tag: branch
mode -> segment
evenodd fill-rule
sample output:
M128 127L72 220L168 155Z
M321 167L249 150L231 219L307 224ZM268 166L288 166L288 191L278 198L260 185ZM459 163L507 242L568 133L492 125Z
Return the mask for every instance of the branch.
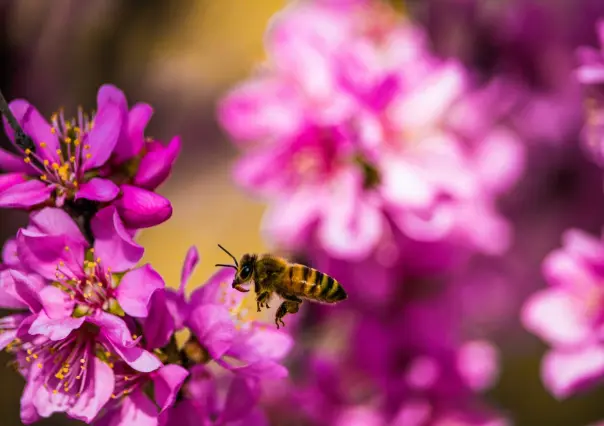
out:
M8 104L1 91L0 92L0 112L4 115L13 131L15 132L15 142L17 146L23 150L28 149L35 152L35 146L32 139L27 135L25 133L12 112L9 107Z

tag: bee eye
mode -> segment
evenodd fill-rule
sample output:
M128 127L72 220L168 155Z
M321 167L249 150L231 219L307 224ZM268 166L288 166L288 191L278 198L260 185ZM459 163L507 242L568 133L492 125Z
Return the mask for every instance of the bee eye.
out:
M246 266L243 267L240 273L240 275L242 279L246 279L251 275L251 271L250 267L246 265Z

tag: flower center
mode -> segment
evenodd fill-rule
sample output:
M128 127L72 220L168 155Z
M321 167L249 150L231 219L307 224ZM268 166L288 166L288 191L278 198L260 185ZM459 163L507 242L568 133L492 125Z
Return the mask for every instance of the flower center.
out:
M251 315L251 312L247 305L252 301L252 297L242 297L239 292L235 292L230 288L230 284L226 282L222 282L220 285L220 290L219 303L225 305L228 309L237 330L248 330L254 320Z
M89 249L87 258L92 260L85 260L83 265L82 274L75 274L65 268L65 264L62 260L57 266L56 269L54 285L66 292L77 305L75 313L78 316L86 315L95 309L107 309L111 308L110 303L116 285L116 281L111 273L111 268L103 268L101 264L101 258L94 258L94 248ZM69 252L71 250L66 245L65 250Z
M115 383L114 390L111 396L112 399L117 399L129 395L142 386L148 381L148 376L149 375L137 372L123 362L118 364L113 368L115 379Z
M39 174L40 180L56 185L57 197L73 197L83 178L82 163L85 159L89 159L92 155L87 151L91 148L86 142L89 134L94 126L94 117L88 118L79 106L77 119L65 120L63 110L51 116L51 132L58 137L60 146L53 154L42 155L26 148L24 161L32 166ZM46 142L42 141L38 145L40 152L48 149Z

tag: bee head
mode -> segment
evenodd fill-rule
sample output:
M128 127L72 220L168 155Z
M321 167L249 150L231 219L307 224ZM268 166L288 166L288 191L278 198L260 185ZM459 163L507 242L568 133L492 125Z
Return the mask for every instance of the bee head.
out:
M230 267L236 270L236 275L231 286L240 292L248 292L249 290L242 287L242 285L252 280L254 273L254 268L256 260L256 255L248 254L243 255L240 262L229 252L225 248L220 245L217 245L233 259L235 265L223 264L217 264L216 266Z

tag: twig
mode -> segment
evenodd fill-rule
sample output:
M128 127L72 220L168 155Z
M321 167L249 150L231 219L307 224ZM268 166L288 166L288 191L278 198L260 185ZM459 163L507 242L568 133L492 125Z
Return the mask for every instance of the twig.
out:
M17 146L23 150L28 149L35 152L35 146L32 139L27 135L25 133L12 112L9 107L8 104L1 91L0 92L0 111L6 118L9 124L15 133L15 142Z

